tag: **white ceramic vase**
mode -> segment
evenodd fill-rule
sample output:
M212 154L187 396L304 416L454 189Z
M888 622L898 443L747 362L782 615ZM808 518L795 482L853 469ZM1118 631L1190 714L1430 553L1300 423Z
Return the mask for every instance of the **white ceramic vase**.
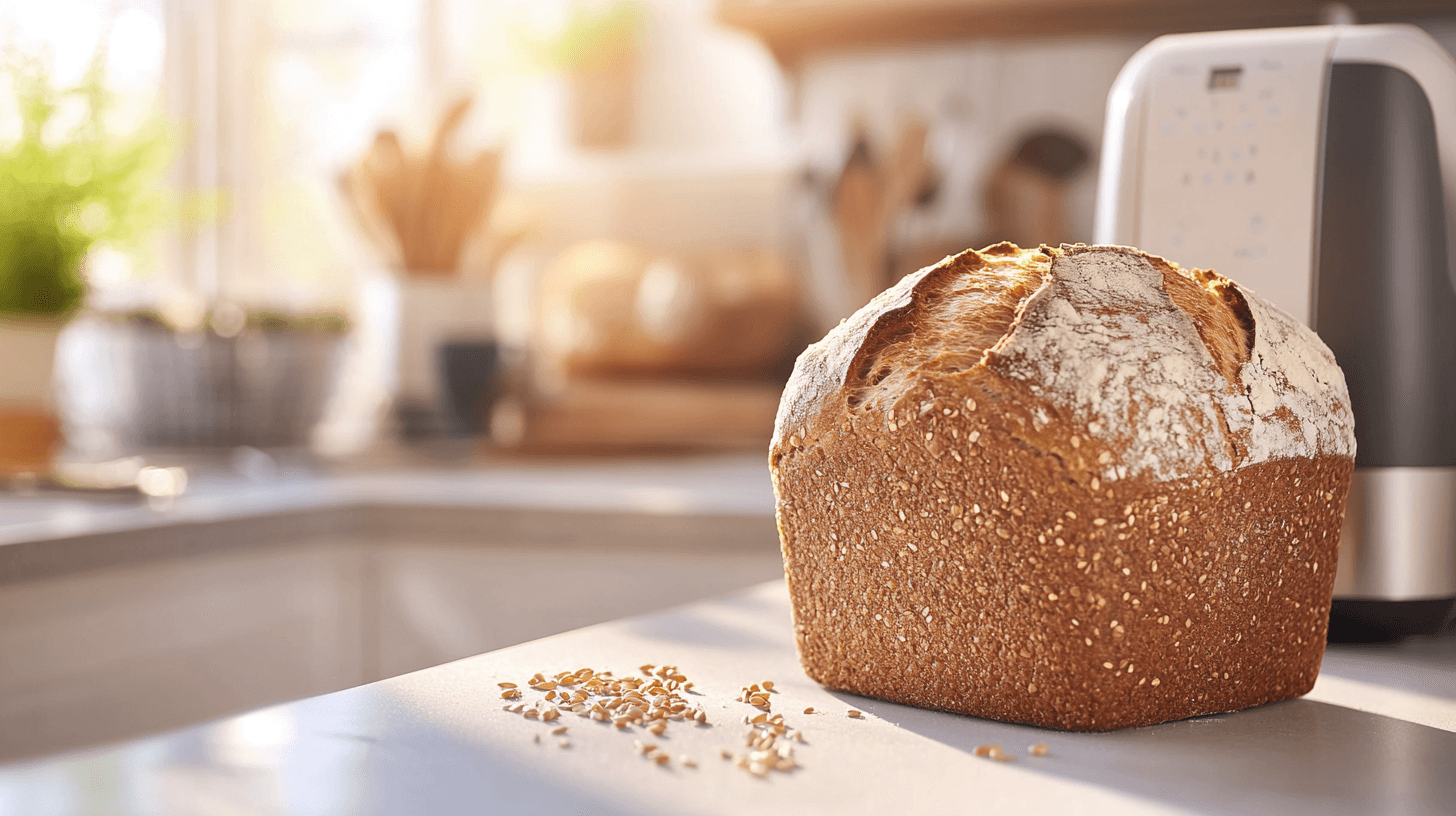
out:
M399 282L398 367L398 395L404 401L433 406L438 404L442 390L439 354L440 346L449 341L489 339L493 337L490 287L488 283L462 281L457 278L417 276L402 276Z

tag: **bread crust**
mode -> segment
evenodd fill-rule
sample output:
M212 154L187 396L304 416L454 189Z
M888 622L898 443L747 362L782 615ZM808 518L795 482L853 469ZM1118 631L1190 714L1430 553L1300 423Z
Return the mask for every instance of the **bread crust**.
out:
M1318 337L1232 281L1126 248L1073 246L1027 250L1004 244L956 256L901 280L803 354L786 389L769 457L801 660L809 676L830 687L932 708L1066 729L1106 730L1246 707L1306 693L1313 684L1322 655L1340 526L1353 460L1353 429L1343 379Z

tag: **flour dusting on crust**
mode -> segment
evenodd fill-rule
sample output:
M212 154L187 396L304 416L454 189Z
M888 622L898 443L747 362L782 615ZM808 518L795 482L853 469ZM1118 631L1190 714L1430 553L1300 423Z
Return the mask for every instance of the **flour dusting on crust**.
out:
M1314 333L1242 287L1254 320L1254 349L1233 383L1221 375L1192 318L1173 303L1160 272L1143 253L1120 247L1080 247L1067 249L1052 260L1051 279L1028 301L1021 320L989 356L988 366L1004 376L1025 382L1032 392L1069 412L1072 423L1086 426L1086 434L1123 452L1103 467L1100 477L1109 481L1142 474L1164 481L1194 475L1210 467L1223 472L1272 459L1311 457L1319 454L1354 455L1353 426L1343 377L1331 354Z
M1240 374L1247 389L1253 428L1249 462L1330 454L1354 457L1356 449L1353 419L1344 377L1333 355L1313 331L1246 288L1239 287L1249 305L1257 328L1252 358Z
M1316 334L1250 291L1224 280L1246 300L1252 341L1244 362L1222 370L1193 316L1175 303L1164 274L1183 275L1163 260L1127 247L1071 245L1042 251L1052 258L1041 285L1028 298L1007 331L975 368L1025 389L1036 404L1030 412L1037 436L1056 422L1071 426L1069 432L1110 453L1090 469L1105 482L1139 476L1168 481L1214 471L1225 472L1272 460L1326 455L1355 456L1353 421L1342 371ZM809 443L820 410L836 414L844 408L830 406L849 392L849 370L857 354L882 326L918 309L939 309L928 274L962 258L914 273L886 291L803 353L786 389L775 430L774 451L792 442ZM961 274L993 274L989 263ZM1020 254L1027 265L1035 252L1002 245ZM993 260L1001 265L1015 260L1004 252ZM1216 297L1197 283L1199 297Z
M1021 321L992 353L987 365L1002 376L1026 382L1032 393L1062 408L1066 418L1088 438L1104 440L1124 453L1106 463L1101 475L1106 481L1143 473L1164 481L1200 471L1208 463L1225 472L1236 464L1219 428L1219 411L1233 407L1235 395L1232 385L1220 376L1191 318L1175 306L1163 285L1163 274L1138 254L1109 250L1066 255L1053 259L1050 281L1028 301Z

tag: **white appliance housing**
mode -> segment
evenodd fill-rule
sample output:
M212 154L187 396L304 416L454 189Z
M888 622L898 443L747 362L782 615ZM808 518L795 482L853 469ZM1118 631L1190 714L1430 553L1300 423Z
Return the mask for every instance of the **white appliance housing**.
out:
M1162 36L1143 48L1124 66L1109 95L1095 226L1096 242L1133 245L1198 268L1213 268L1250 288L1318 331L1344 368L1355 412L1358 453L1340 555L1331 637L1374 639L1443 628L1456 612L1456 288L1456 60L1416 26L1342 25Z

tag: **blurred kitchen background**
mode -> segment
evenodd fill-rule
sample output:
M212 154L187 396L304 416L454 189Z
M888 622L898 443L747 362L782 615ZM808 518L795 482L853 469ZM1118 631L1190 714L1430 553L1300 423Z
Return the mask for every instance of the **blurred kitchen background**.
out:
M1414 19L1450 43L1456 35L1436 3L1371 3L1369 9L1301 2L1219 5L1185 3L806 0L289 2L65 0L11 6L0 23L6 56L4 173L25 192L10 206L3 287L52 277L57 297L7 310L24 315L33 394L14 393L0 448L12 471L105 481L116 474L86 467L142 454L149 462L236 449L335 461L415 453L764 449L779 390L797 352L898 277L962 249L1007 239L1026 245L1090 239L1098 147L1108 87L1128 56L1161 31L1318 22L1322 19ZM45 333L59 330L52 377Z
M1127 0L14 0L0 5L0 459L0 551L30 553L0 570L1 755L27 755L372 680L526 639L775 577L779 566L764 459L780 392L798 352L893 281L950 253L1006 239L1026 245L1090 240L1106 93L1126 59L1158 33L1346 21L1412 21L1456 48L1456 11L1440 0L1374 2ZM589 610L521 611L531 580L564 582L584 599L605 580L620 589ZM285 558L272 550L227 563L226 547L306 540L325 545ZM448 543L361 560L342 553L359 543ZM661 555L686 540L711 550L677 562ZM93 670L109 678L105 692L76 679ZM144 555L132 569L114 535ZM571 557L539 555L566 541Z

